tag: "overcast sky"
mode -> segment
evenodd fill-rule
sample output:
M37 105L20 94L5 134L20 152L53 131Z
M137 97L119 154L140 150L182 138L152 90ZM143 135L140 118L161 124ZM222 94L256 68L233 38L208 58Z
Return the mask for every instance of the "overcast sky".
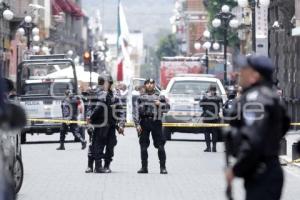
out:
M145 42L152 45L156 43L157 39L155 35L160 29L164 29L171 32L171 26L169 22L169 19L172 15L174 0L121 0L124 8L130 30L141 30L144 34ZM98 8L101 13L103 20L103 27L105 32L109 32L116 31L117 25L117 8L118 0L82 0L83 7L91 17Z

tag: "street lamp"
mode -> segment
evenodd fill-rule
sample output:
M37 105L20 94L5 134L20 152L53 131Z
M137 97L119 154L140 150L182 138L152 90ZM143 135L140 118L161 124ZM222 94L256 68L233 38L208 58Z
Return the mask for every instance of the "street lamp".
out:
M9 21L13 19L14 15L14 14L10 9L9 5L6 3L2 1L0 1L0 18L2 18L2 16L5 20Z
M206 69L206 74L208 74L209 70L209 61L208 52L212 45L212 41L211 43L210 38L211 33L207 30L206 30L203 32L203 37L202 36L195 44L194 42L194 47L196 50L200 50L201 49L201 45L200 41L204 39L203 38L204 37L206 41L205 41L202 46L204 50L205 48L205 59L204 57ZM214 50L219 49L219 46L214 45L218 43L214 43L213 48Z
M256 5L259 9L260 6L267 7L269 6L270 2L270 0L237 0L239 6L243 8L248 7L250 5L252 16L252 51L255 52L256 52L256 13L255 15L256 9Z
M26 33L27 41L27 45L28 51L30 48L31 39L31 34L33 38L32 38L34 42L38 42L40 39L39 34L39 30L32 22L32 17L28 15L28 16L25 17L23 22L21 23L20 28L16 31L22 36L24 36ZM38 49L35 47L34 51Z
M42 48L42 52L47 55L48 53L49 55L49 48L47 46L43 46Z
M106 69L106 61L108 49L107 43L107 39L103 39L105 40L101 40L97 41L95 47L94 45L93 58L93 70L100 73L100 71L105 71Z
M74 53L73 50L68 50L67 54L71 59Z
M34 53L38 53L40 51L40 47L38 46L33 46L33 51Z
M227 39L228 29L229 27L233 28L237 28L239 25L238 19L237 21L235 18L236 16L230 12L230 7L227 5L223 5L220 12L216 15L216 17L212 22L212 26L215 28L217 28L223 25L224 46L224 83L227 84L227 49L228 43ZM215 46L217 46L216 44Z
M0 28L0 34L4 36L0 40L2 44L0 44L4 46L0 48L2 48L5 49L4 44L5 37L3 25L3 20L1 19L4 19L8 21L12 20L14 16L14 14L10 9L9 5L1 0L0 3L0 19L1 23ZM0 55L0 76L2 72L3 68L4 62L4 55ZM3 52L4 54L4 51Z

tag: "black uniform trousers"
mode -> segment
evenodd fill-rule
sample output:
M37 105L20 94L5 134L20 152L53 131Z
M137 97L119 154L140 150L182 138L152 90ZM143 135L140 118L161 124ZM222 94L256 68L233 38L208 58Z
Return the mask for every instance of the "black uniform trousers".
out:
M94 160L101 160L104 156L104 152L103 154L104 148L101 144L101 141L104 140L105 135L107 135L107 127L102 127L98 128L95 128L92 133L91 136L91 142L88 149L88 157L93 159Z
M107 162L111 162L114 155L114 148L117 144L117 140L115 132L115 127L113 126L104 126L106 127L95 128L94 132L93 132L91 145L89 147L88 153L88 157L89 157L97 161L98 160L104 159L106 163Z
M72 133L76 139L77 138L79 141L83 142L84 139L82 137L80 133L78 124L70 124L62 123L60 131L60 142L63 143L65 142L65 138L68 131L72 132Z
M220 128L216 127L206 127L204 130L205 137L205 141L208 149L209 148L211 147L211 141L212 141L214 149L216 146L216 144L218 140L218 136L220 132ZM220 123L220 120L218 119L216 120L204 121L204 123ZM210 135L212 135L212 140L210 136Z
M266 168L263 173L259 174L249 177L245 178L245 183L244 183L246 191L246 200L280 200L283 184L283 173L279 160L274 158L274 159L267 162L266 164Z
M139 138L139 142L141 150L141 156L142 164L145 165L147 164L148 156L148 152L147 150L150 144L150 133L151 133L154 145L154 147L158 149L158 157L161 163L161 164L165 164L166 159L166 155L164 147L166 141L162 133L162 122L159 120L154 120L150 118L151 119L142 119L140 124L142 129L142 132Z

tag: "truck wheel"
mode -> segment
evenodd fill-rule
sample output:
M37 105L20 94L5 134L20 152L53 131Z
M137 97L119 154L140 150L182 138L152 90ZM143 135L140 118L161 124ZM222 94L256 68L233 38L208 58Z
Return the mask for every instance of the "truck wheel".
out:
M170 129L166 127L163 127L162 130L162 132L164 136L166 139L167 140L169 140L170 142L171 138L171 134L172 134Z
M16 158L16 160L14 166L14 173L13 171L15 186L15 192L18 193L21 188L23 181L24 172L22 160L18 155Z
M22 131L21 136L21 144L25 144L26 142L26 133L23 133Z

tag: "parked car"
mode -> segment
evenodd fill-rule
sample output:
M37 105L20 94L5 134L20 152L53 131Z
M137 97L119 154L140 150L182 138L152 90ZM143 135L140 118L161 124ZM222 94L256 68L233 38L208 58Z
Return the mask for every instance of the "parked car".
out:
M48 55L46 56L31 56L28 60L24 60L18 67L17 80L17 94L21 104L26 112L29 119L62 119L61 102L64 98L64 93L67 89L72 91L74 95L78 95L77 77L74 63L64 55ZM30 121L24 128L21 137L21 142L26 143L26 134L28 133L32 134L37 133L53 134L54 133L59 132L61 124L59 123L54 123L39 121ZM68 76L60 73L63 70L68 70L69 72Z
M221 95L224 104L226 102L227 98L226 92L220 80L213 75L201 74L183 74L172 78L166 88L166 89L161 92L167 99L170 106L170 110L165 115L162 122L169 123L201 123L202 121L201 117L202 109L199 104L199 101L203 95L207 92L210 85L214 84L217 88L217 94ZM193 133L200 133L204 129L199 128L187 127L163 127L163 132L168 140L170 140L171 136L174 132Z

